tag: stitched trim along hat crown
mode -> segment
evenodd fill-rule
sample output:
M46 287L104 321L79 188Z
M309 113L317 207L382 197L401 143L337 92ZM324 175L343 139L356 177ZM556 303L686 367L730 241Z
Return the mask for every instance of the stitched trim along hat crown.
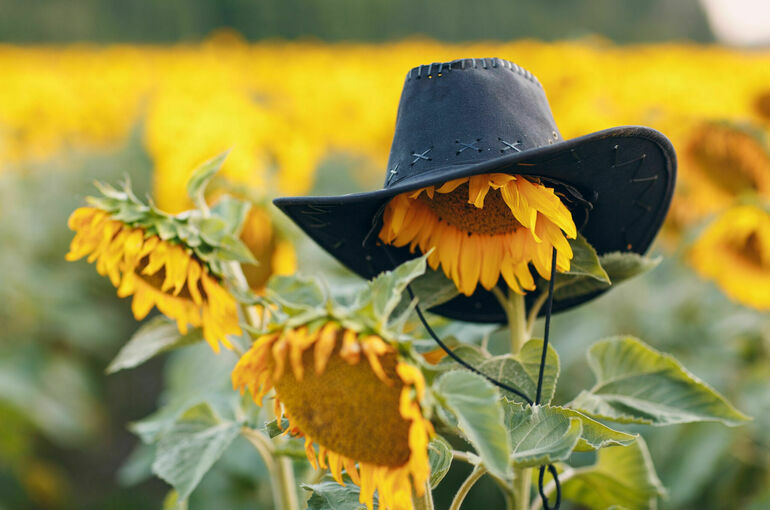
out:
M535 176L565 197L579 230L600 254L616 251L646 252L665 218L673 193L676 170L675 151L666 137L652 128L637 126L616 127L564 141L556 126L542 86L532 74L513 63L495 58L457 60L414 67L407 75L400 101L384 187L380 190L338 196L277 198L274 203L317 243L349 268L366 279L393 268L392 257L398 264L416 256L407 248L385 247L378 238L385 206L396 195L460 178L489 173ZM503 310L490 292L479 286L471 296L462 295L431 310L452 318L482 322L505 322ZM554 302L554 311L562 311L597 296L602 292Z

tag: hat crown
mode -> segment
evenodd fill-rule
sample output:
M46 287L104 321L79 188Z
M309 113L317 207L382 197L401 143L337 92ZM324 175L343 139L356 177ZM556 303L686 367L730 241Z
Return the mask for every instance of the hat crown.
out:
M407 74L398 109L395 132L386 175L385 188L411 178L467 164L472 164L555 143L562 139L554 120L542 87L532 74L514 63L496 58L460 59L445 63L436 63L415 67Z

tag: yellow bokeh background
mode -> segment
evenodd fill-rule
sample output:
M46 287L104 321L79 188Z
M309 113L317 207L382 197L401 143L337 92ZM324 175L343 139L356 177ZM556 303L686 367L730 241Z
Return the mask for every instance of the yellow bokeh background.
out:
M527 41L457 45L418 40L387 44L247 43L234 33L220 32L203 43L168 47L140 46L0 47L0 172L28 161L50 159L63 150L95 150L113 147L125 140L137 125L142 126L143 143L154 164L154 195L160 207L175 213L190 206L181 190L193 167L212 155L232 147L223 174L266 195L308 193L318 163L336 152L365 157L371 164L363 165L362 172L384 173L400 91L406 72L415 65L464 57L499 57L513 61L533 72L543 84L561 132L566 139L617 125L642 124L658 128L671 138L677 148L685 147L694 126L709 120L750 122L764 129L770 120L760 106L763 95L770 93L770 52L739 51L717 46L674 44L618 46L597 38L557 43ZM685 189L689 170L684 157L681 176Z

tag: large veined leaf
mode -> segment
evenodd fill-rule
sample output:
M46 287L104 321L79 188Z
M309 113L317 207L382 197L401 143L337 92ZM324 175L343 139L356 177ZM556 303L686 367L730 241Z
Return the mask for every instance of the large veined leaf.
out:
M535 400L543 342L539 339L533 339L525 343L518 355L509 355L499 356L486 360L479 366L479 370L493 378L521 391L531 399ZM548 404L553 397L560 369L558 353L549 344L546 356L546 364L543 374L543 381L541 403ZM506 398L521 403L526 403L521 397L505 390L501 390Z
M456 370L442 375L438 380L435 387L439 399L449 411L457 417L459 429L476 450L486 468L492 473L503 478L509 478L511 470L509 462L510 442L503 422L504 416L501 400L497 391L490 383L480 376L465 370Z
M573 253L573 257L570 263L570 270L563 273L558 273L554 284L556 285L562 279L569 277L585 277L609 285L611 281L608 275L600 262L600 259L595 250L581 234L578 234L576 239L570 239L569 243Z
M567 459L576 447L581 437L582 427L581 420L563 413L557 412L546 406L525 406L515 403L508 403L505 407L505 424L510 438L513 464L518 467L533 467Z
M634 337L614 337L595 343L588 351L588 362L597 379L595 386L589 391L582 391L568 406L591 416L626 423L641 423L661 425L702 421L718 421L732 427L750 419L737 410L722 396L687 370L674 357L658 352Z
M188 195L191 199L196 200L202 197L206 187L210 181L222 166L229 153L229 150L206 161L194 170L190 178L187 183L187 191Z
M303 484L302 488L313 492L307 502L307 510L365 510L367 507L359 502L360 488L352 483L347 483L343 486L334 481L328 480L315 484ZM374 509L378 508L377 498L375 494Z
M638 436L613 429L577 411L567 408L554 406L549 408L550 411L580 420L582 425L582 430L580 439L574 451L591 451L611 446L626 446L632 443Z
M444 343L448 345L452 352L466 362L473 366L477 367L490 359L490 355L477 346L472 344L461 344L458 340L453 337L444 337ZM445 355L436 366L440 369L454 369L460 366L454 359L447 355ZM437 344L433 343L434 350Z
M222 219L225 223L225 233L236 236L240 235L243 224L251 208L251 204L247 201L235 198L230 195L225 194L218 198L211 210L212 215Z
M175 348L197 343L203 339L200 330L194 330L185 335L180 334L176 323L163 316L157 316L141 326L126 344L122 348L107 368L106 373L110 374L121 370L135 367L159 354Z
M577 297L608 288L610 284L616 285L624 281L652 270L660 263L662 257L650 258L631 252L613 252L601 256L598 260L608 277L607 281L586 275L558 275L555 282L554 299L559 300Z
M355 305L355 309L362 310L369 309L380 327L384 328L398 305L407 286L416 278L424 274L426 267L426 256L421 256L403 263L391 271L384 272L375 277L360 294Z
M411 288L418 300L419 306L423 309L428 309L437 306L450 300L460 294L455 283L450 279L446 277L443 271L430 269L432 268L427 267L424 273L413 280L410 285ZM409 294L404 294L398 306L395 313L406 308L411 300Z
M272 277L269 281L267 287L268 292L271 297L279 302L286 310L290 314L324 309L328 297L320 284L316 279L299 275L286 276L278 275Z
M189 409L174 426L159 438L156 449L156 457L152 467L154 473L174 487L178 494L180 500L186 500L204 476L232 442L240 434L240 426L234 422L220 419L207 404L203 404Z
M440 436L435 436L428 445L428 450L430 466L430 484L431 488L435 488L441 481L448 472L452 462L453 457L450 444Z
M657 508L657 497L665 494L665 490L657 476L646 445L642 439L639 438L629 446L603 449L598 452L597 461L593 466L575 469L575 474L565 481L562 486L563 497L594 510L604 510L608 508L625 508L629 510L651 510Z

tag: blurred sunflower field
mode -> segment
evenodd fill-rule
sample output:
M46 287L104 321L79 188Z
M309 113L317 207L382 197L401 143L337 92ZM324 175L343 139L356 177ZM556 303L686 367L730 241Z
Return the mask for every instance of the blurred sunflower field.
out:
M674 203L653 251L664 259L652 273L555 319L552 334L563 364L558 398L569 400L592 381L585 354L591 340L621 333L643 338L657 349L672 354L754 420L734 429L712 424L686 424L643 431L665 493L657 504L662 508L770 508L770 234L770 51L681 43L617 45L597 37L548 43L531 40L491 43L448 44L422 38L386 43L248 42L233 31L222 30L200 43L168 45L0 46L0 303L0 508L174 508L176 496L163 481L152 478L154 453L149 440L167 426L170 413L227 390L235 358L228 351L214 357L204 342L182 348L129 371L140 362L121 349L135 331L130 300L117 298L114 287L87 264L64 261L72 235L65 218L95 191L91 183L129 179L138 198L169 214L194 207L185 189L194 169L214 155L230 151L204 198L211 208L226 208L232 195L252 204L238 236L258 265L243 266L248 286L259 295L271 275L321 272L337 283L354 278L303 236L269 204L276 195L337 194L379 188L386 167L400 92L407 71L416 65L470 56L507 58L534 73L542 83L564 139L619 125L647 125L669 136L680 160ZM231 444L189 498L189 508L272 508L266 466L241 437ZM436 508L447 508L455 489L471 468L456 462L435 492ZM491 481L484 478L468 495L467 508L503 505ZM497 332L487 332L489 350L494 354L506 340Z

